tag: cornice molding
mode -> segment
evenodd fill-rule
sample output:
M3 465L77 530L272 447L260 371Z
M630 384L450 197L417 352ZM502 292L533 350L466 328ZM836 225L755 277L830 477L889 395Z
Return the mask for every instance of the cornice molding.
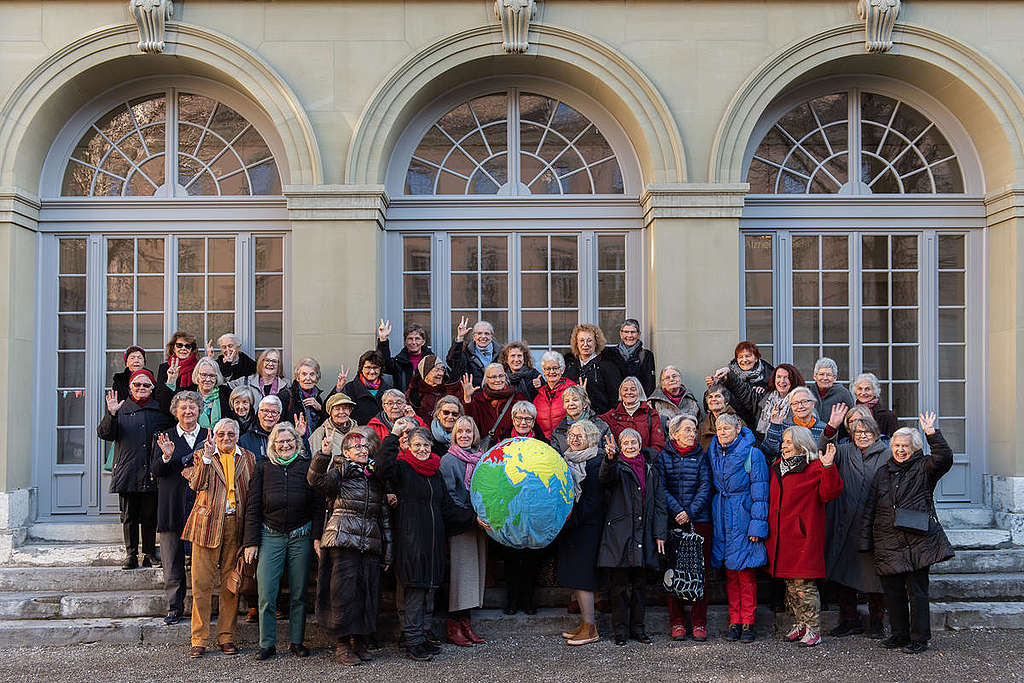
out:
M373 185L290 185L285 187L283 193L287 200L289 217L293 222L308 221L374 221L383 229L390 198L383 185Z
M18 189L6 189L0 189L0 223L12 224L33 231L38 231L39 216L41 205L38 197L26 193Z
M744 199L749 189L748 183L730 183L726 184L710 183L650 184L640 199L645 227L659 218L732 218L737 219L741 216L744 204Z
M893 31L901 9L901 0L858 0L857 7L858 16L865 24L865 50L870 53L882 53L887 52L893 48Z

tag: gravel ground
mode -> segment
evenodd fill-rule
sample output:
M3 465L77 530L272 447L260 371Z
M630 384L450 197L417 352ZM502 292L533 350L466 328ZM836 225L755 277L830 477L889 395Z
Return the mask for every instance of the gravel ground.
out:
M558 635L509 636L468 650L445 645L445 651L431 663L411 662L392 646L378 652L375 662L349 669L335 664L328 649L319 648L305 661L281 654L269 662L254 662L255 648L246 646L237 658L208 653L203 660L189 661L182 646L137 645L133 646L86 645L57 648L0 649L0 680L93 681L286 681L326 680L343 676L346 681L587 681L778 681L982 681L1024 681L1024 631L935 632L929 652L917 656L881 650L875 641L857 637L828 640L810 651L773 639L762 638L750 645L711 640L706 643L672 642L659 635L651 646L632 643L619 648L607 639L590 646L568 649Z

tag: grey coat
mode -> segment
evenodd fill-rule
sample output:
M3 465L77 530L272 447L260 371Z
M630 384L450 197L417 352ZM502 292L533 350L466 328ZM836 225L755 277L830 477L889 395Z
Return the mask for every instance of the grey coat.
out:
M831 414L832 407L840 403L845 403L848 408L852 408L857 404L851 392L837 383L830 388L826 394L822 397L816 385L810 387L815 396L818 400L817 407L817 414L820 420L827 423ZM844 432L844 428L842 426L839 431Z
M464 480L468 464L451 453L447 453L441 457L439 472L444 482L449 495L454 503L463 509L473 509L469 493L465 486Z
M656 539L667 539L667 511L665 491L656 467L645 464L646 478L646 490L642 502L638 479L632 468L619 457L612 460L600 455L601 461L599 480L606 494L606 508L605 523L598 555L598 567L643 567L659 569L660 559L657 553Z
M844 485L843 490L838 498L828 503L826 507L827 528L825 557L827 578L838 583L865 593L882 593L882 587L874 568L874 555L869 552L857 552L865 509L869 506L868 495L877 470L887 462L890 456L887 442L879 438L863 453L854 443L844 443L837 446L835 463ZM820 440L819 449L823 451L829 440L823 435Z
M659 386L649 397L648 401L657 411L661 419L664 433L668 436L668 421L676 415L685 413L695 416L699 425L703 418L703 411L697 399L687 388L683 386L683 397L677 407L667 396Z

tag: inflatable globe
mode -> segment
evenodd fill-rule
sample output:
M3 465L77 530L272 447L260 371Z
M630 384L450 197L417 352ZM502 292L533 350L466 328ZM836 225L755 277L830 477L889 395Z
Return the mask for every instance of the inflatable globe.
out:
M526 437L514 437L498 443L482 457L473 474L470 489L471 500L477 515L491 526L490 536L503 545L519 549L538 549L549 545L560 532L572 508L574 495L573 488L567 465L557 451L541 441Z

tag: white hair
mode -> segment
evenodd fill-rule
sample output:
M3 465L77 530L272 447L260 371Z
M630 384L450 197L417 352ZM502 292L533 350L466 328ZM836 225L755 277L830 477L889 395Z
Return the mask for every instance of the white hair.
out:
M919 430L909 427L904 427L899 429L891 436L890 441L895 440L896 437L910 437L914 451L922 450L924 446L924 440Z
M638 378L633 376L628 376L622 380L620 384L618 394L621 401L621 394L623 386L628 382L634 383L638 394L638 400L641 402L648 400L643 387Z
M381 403L390 396L399 398L403 403L407 403L407 399L404 393L399 390L394 388L390 388L383 392L381 396Z
M217 362L208 356L204 356L197 361L192 373L192 381L198 385L200 371L203 366L209 366L217 375L216 385L219 386L225 384L225 380Z
M560 369L565 370L565 360L563 354L556 351L550 350L544 352L541 357L541 367L546 362L553 362L557 364Z
M797 394L804 393L817 405L817 399L809 387L801 385L792 389L786 397L788 404L791 406Z
M801 426L793 426L786 429L783 433L783 437L788 433L797 452L804 455L808 463L818 457L818 445L809 429Z
M535 405L529 401L521 400L512 405L511 412L512 416L525 413L536 419L537 415L537 410Z
M857 376L851 385L851 388L855 390L858 385L865 383L871 384L874 397L876 398L880 398L881 390L881 386L877 377L874 373L866 372Z
M692 423L696 429L699 427L696 416L689 413L681 413L674 416L668 420L667 427L669 435L677 434L681 429L682 423L688 421Z
M484 320L480 320L475 323L472 330L474 333L480 328L485 328L493 337L494 329L492 324Z
M731 425L735 427L739 430L744 426L742 419L737 415L730 413L723 413L717 417L715 422L716 426L723 423Z
M221 335L218 339L218 346L226 339L234 346L240 348L242 344L241 337L233 333L226 333Z
M239 432L239 426L237 421L231 418L225 417L219 420L214 426L212 431L215 435L222 430L222 428L229 426L232 427L237 435Z
M838 367L835 361L827 357L821 357L816 362L813 369L815 373L822 368L826 368L832 371L832 373L838 377Z
M283 411L283 405L280 399L277 395L269 395L262 398L259 402L258 407L266 404L273 405L277 407L279 411Z

